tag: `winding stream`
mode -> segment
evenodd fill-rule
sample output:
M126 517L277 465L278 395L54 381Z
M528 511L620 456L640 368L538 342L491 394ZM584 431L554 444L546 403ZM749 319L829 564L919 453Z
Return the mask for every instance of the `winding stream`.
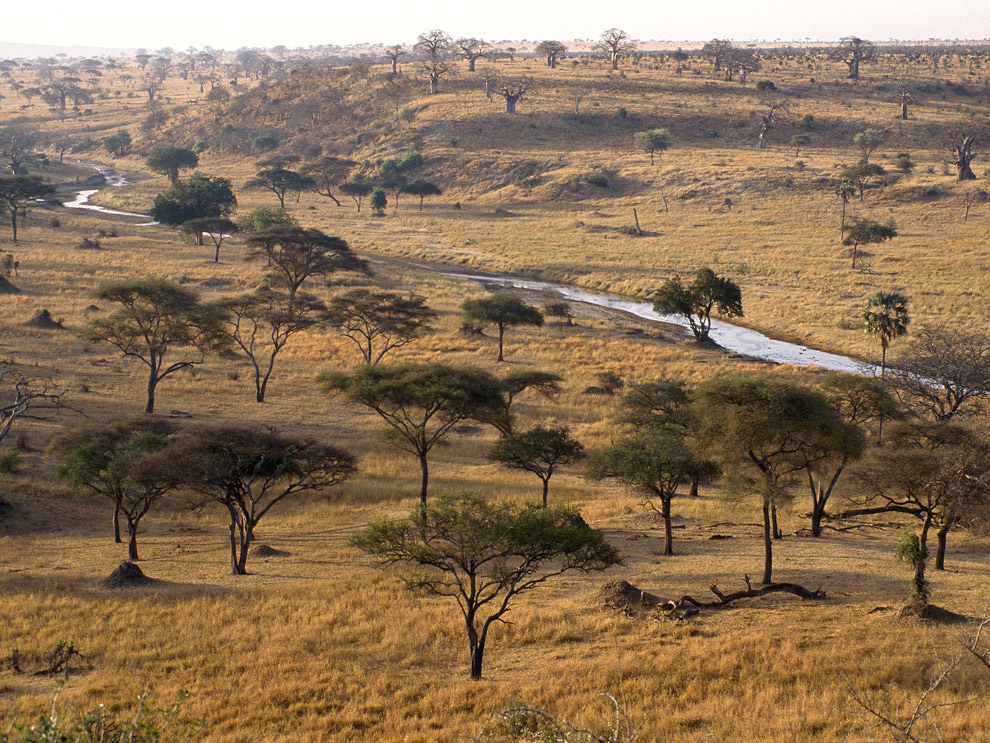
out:
M879 367L853 358L814 349L801 345L771 338L757 331L717 319L711 321L710 338L726 351L775 363L803 366L814 366L829 370L870 375L879 373ZM659 315L653 310L652 303L608 293L579 288L571 285L542 281L504 274L494 274L466 271L415 262L402 261L410 266L442 275L469 279L488 287L502 286L537 292L548 296L629 314L648 320L682 327L687 331L690 327L684 318L671 315ZM64 207L87 210L101 214L149 219L150 215L110 209L89 203L89 199L101 189L76 190L74 200L64 202ZM92 166L104 177L108 186L118 188L129 184L127 178L108 167ZM158 224L152 220L135 226L150 226Z

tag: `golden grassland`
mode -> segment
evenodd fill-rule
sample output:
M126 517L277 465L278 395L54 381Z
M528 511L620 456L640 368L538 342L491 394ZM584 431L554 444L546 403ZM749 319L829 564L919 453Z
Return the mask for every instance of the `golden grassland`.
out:
M289 552L287 557L248 560L249 577L228 576L223 514L210 509L191 511L178 499L148 516L139 541L142 568L164 584L114 593L97 584L127 552L110 542L109 508L53 484L55 461L45 452L50 439L79 416L27 422L19 473L0 475L10 506L0 522L0 655L17 648L27 669L38 667L57 640L74 640L87 662L67 683L62 699L83 711L102 703L121 712L146 688L161 702L180 688L193 692L182 713L211 721L205 740L452 741L478 732L494 711L519 700L583 723L600 723L599 691L621 691L649 741L866 741L880 737L851 699L850 690L873 694L896 714L906 713L970 630L895 617L908 589L908 571L893 561L892 546L907 522L812 539L795 536L804 523L802 492L782 516L786 538L776 545L776 577L826 589L830 598L817 604L775 597L684 622L625 616L602 609L598 588L618 576L668 598L737 584L762 563L756 506L719 485L676 503L675 558L661 558L662 531L633 493L615 485L588 485L573 467L551 480L550 500L573 505L620 549L626 564L603 575L569 575L522 598L491 642L483 681L469 683L462 623L451 601L417 594L347 544L348 535L376 518L408 514L418 490L414 461L377 440L378 419L318 391L316 372L358 364L358 351L331 331L313 331L287 346L264 405L255 404L247 367L235 359L214 359L193 373L166 378L159 389L158 410L192 420L256 422L326 439L356 453L360 473L324 497L304 497L274 512L260 525L259 541ZM872 251L872 273L853 273L838 238L838 200L820 182L857 157L851 145L823 135L796 158L782 136L760 153L752 125L709 140L687 131L695 111L722 122L746 119L766 105L751 87L756 78L807 86L808 72L789 67L754 75L747 88L665 70L629 69L625 79L585 63L549 72L530 60L498 65L537 76L537 90L511 122L460 76L451 93L413 99L415 121L395 124L427 132L424 152L456 185L419 212L409 197L382 220L307 194L288 208L300 222L346 237L358 252L543 276L644 297L667 276L708 264L741 283L748 322L768 332L863 356L875 350L857 321L865 296L882 287L908 292L915 322L951 322L990 332L985 310L987 206L978 204L963 223L962 187L943 174L942 142L911 146L917 173L850 205L850 213L896 219L901 237ZM72 388L72 403L97 422L137 413L143 406L144 368L81 340L95 285L104 280L149 274L180 281L212 299L256 287L263 269L237 238L227 242L216 265L211 250L171 231L75 212L34 210L15 247L20 294L5 296L0 312L4 356ZM577 325L509 331L506 364L496 364L493 341L460 335L459 303L483 291L477 284L395 263L376 267L376 284L422 293L441 314L437 332L394 353L393 360L440 360L492 370L547 369L566 377L558 400L524 397L514 406L522 424L565 423L589 449L615 438L616 399L581 394L601 371L617 371L628 383L673 375L694 384L717 374L756 371L813 381L814 371L773 367L694 346L665 329L578 308ZM433 492L465 488L516 501L537 497L536 478L502 470L483 457L492 432L461 433L431 458ZM985 616L990 606L988 539L960 532L951 534L947 571L932 574L936 602L967 616ZM878 123L894 130L879 160L902 149L891 101L879 107L869 85L833 84L823 93L792 100L789 118L846 121L850 131ZM49 708L54 681L1 670L0 720L28 719ZM96 100L91 115L38 125L99 136L126 125L136 135L144 101L134 98ZM489 192L468 182L473 159L498 168L521 159L561 164L530 189L510 184ZM207 151L201 170L233 179L241 211L275 202L271 194L239 190L256 169L251 158ZM990 721L980 699L938 713L945 740L980 740ZM654 167L630 145L633 130L672 123L675 147ZM981 114L976 104L930 100L903 129L953 120L962 126ZM102 191L98 202L144 211L166 180L151 176L125 189ZM986 691L986 680L966 667L943 692L945 700L971 699ZM200 104L198 85L171 79L163 93L193 119ZM591 88L580 110L602 113L601 126L564 121L576 85ZM568 190L571 179L596 170L609 173L610 191ZM35 331L22 325L44 306L67 330ZM5 88L2 115L48 116L36 101L27 112ZM388 154L388 139L374 139L357 158ZM635 207L648 236L625 236ZM904 69L863 68L867 76L908 76ZM918 188L933 186L945 194L932 202L917 199ZM101 251L75 249L102 228ZM141 174L141 156L113 164ZM52 167L55 180L71 180L80 172ZM626 107L634 129L613 113ZM671 207L662 212L661 185Z

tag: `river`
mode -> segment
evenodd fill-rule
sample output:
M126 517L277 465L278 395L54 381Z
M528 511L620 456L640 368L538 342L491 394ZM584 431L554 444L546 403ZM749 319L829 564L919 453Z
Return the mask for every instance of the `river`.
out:
M711 323L710 338L726 351L775 363L819 367L828 370L870 375L879 374L879 367L856 359L769 337L758 331L714 318ZM680 326L687 332L689 328L686 318L670 315L660 315L653 310L652 303L615 294L594 291L569 285L531 279L512 275L465 271L443 266L404 261L407 265L429 272L476 281L488 287L510 287L539 293L549 297L558 297L567 301L591 305L608 310L626 313L651 321ZM66 208L83 209L107 215L132 217L150 220L150 215L116 210L89 203L89 199L101 189L77 190L75 200L64 202ZM111 188L123 187L129 184L127 178L108 167L92 166L102 174ZM158 222L148 221L135 226L153 226Z

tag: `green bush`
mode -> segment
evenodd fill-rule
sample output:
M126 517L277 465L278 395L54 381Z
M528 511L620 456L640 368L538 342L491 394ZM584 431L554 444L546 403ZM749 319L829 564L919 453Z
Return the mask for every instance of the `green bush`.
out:
M587 176L587 182L590 184L602 189L608 188L609 184L608 178L605 175L598 173Z
M251 147L254 152L266 152L271 150L278 146L279 142L275 136L271 134L267 134L255 138L252 140Z

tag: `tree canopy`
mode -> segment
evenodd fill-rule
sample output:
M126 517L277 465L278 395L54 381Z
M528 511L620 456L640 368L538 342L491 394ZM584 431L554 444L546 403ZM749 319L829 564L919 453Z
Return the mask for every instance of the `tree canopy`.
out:
M698 270L691 285L685 288L678 276L668 279L654 295L654 309L658 314L677 315L683 317L687 320L696 340L702 342L708 340L711 324L711 314L713 310L724 316L731 317L742 317L743 313L740 288L731 279L717 276L713 270L707 267Z
M465 321L482 325L496 325L499 344L498 361L503 361L503 351L504 333L507 328L519 325L542 326L544 321L542 313L535 307L528 304L521 299L507 294L493 294L482 298L465 300L461 305Z
M188 149L169 145L156 148L151 152L146 160L146 164L150 170L168 177L173 186L179 182L179 170L190 169L198 166L199 160L197 153Z
M177 182L167 191L156 196L150 213L155 220L163 224L178 227L194 219L228 216L237 203L230 180L219 176L213 177L196 173L184 181Z

